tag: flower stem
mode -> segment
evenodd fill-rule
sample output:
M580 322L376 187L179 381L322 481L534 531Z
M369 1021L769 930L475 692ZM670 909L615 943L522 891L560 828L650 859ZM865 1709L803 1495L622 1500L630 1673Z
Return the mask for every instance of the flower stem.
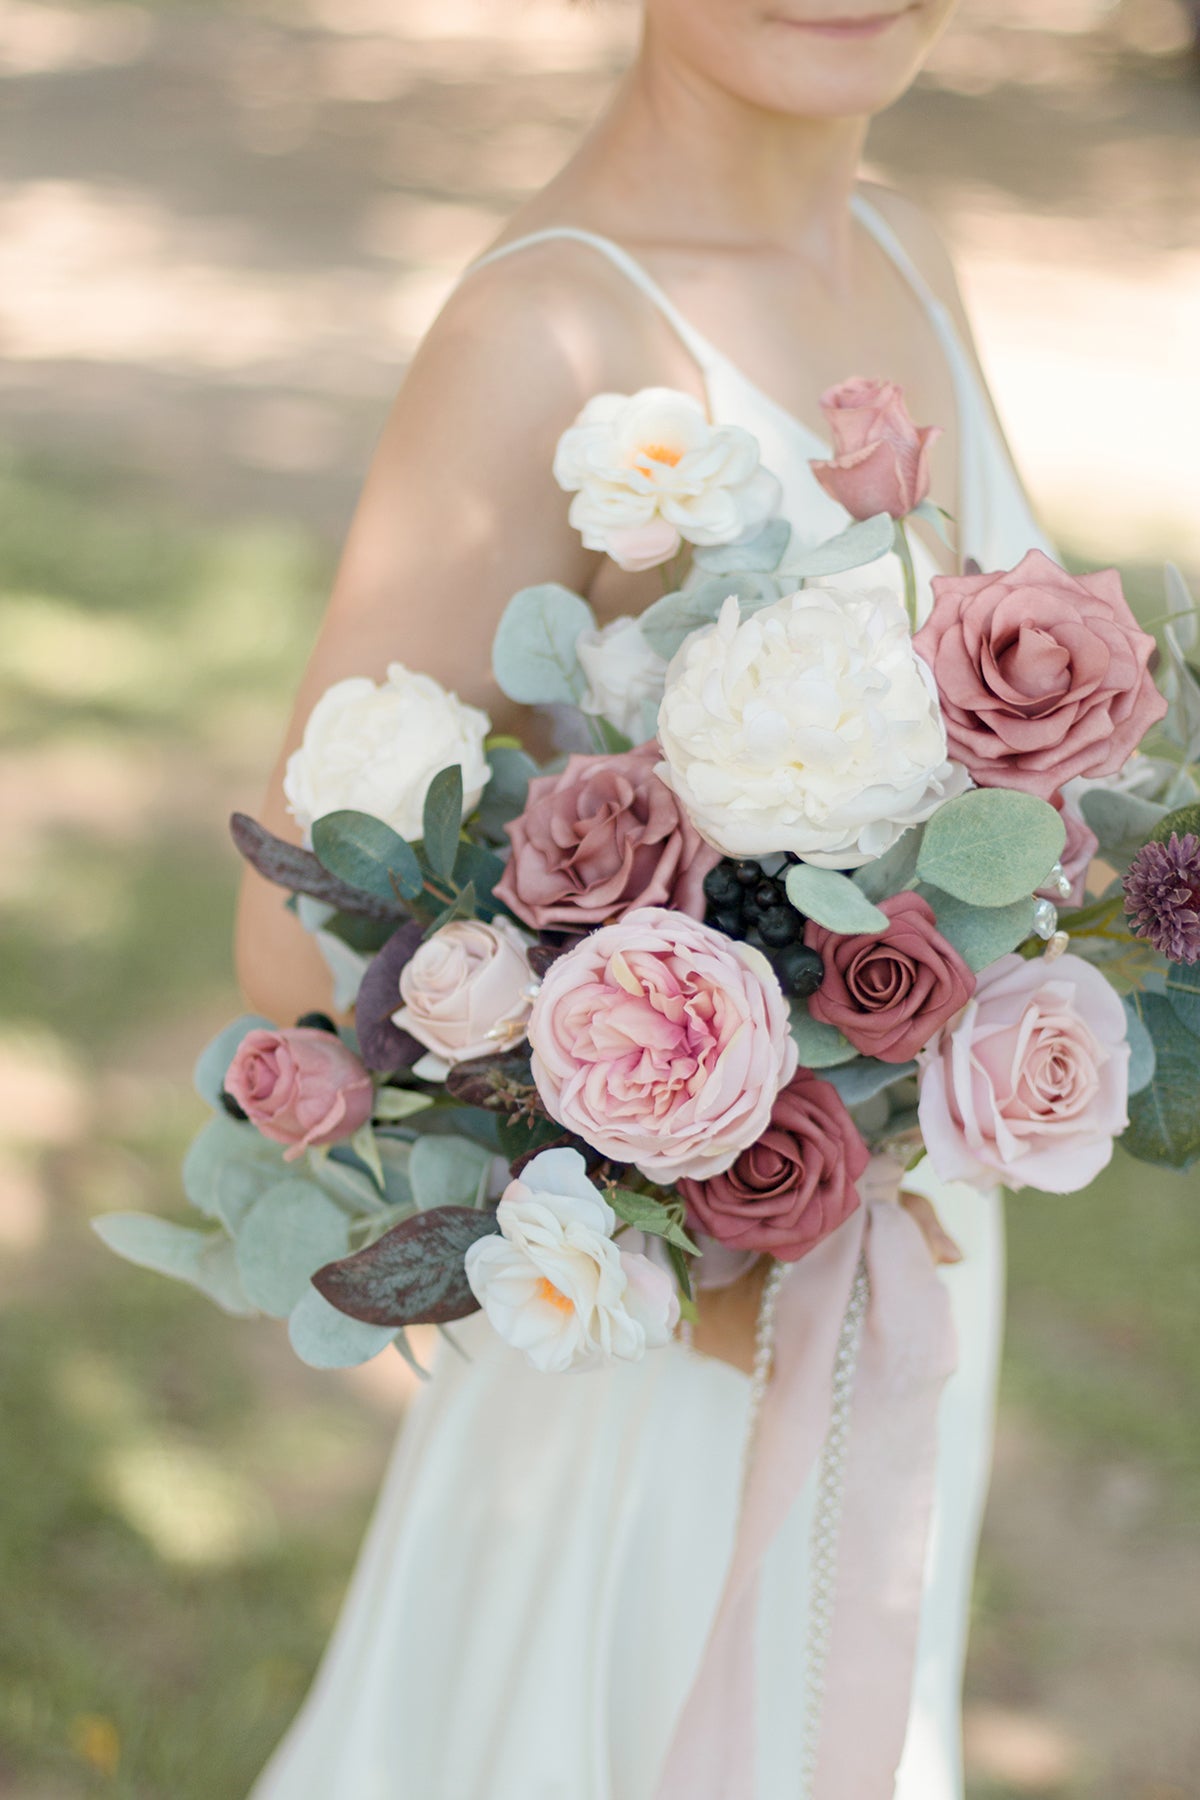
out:
M903 570L905 605L914 633L918 627L916 575L904 519L895 519L894 549Z

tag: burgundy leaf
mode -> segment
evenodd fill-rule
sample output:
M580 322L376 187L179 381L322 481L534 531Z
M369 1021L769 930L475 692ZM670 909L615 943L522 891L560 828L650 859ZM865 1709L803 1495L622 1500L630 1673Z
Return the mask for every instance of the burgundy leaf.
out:
M350 1317L383 1326L404 1327L419 1324L448 1324L480 1309L463 1271L465 1255L472 1242L498 1231L495 1211L447 1205L416 1214L355 1255L327 1264L312 1277L313 1284L330 1304Z
M370 894L343 881L325 869L312 853L276 836L248 815L236 811L230 818L230 832L236 848L258 873L272 883L330 904L340 911L376 920L400 919L406 915L401 905Z
M381 1073L391 1073L414 1064L425 1052L425 1046L393 1023L391 1016L402 1004L399 989L400 973L423 941L423 927L418 921L410 920L400 926L370 963L363 977L356 1002L355 1021L360 1053L368 1068Z

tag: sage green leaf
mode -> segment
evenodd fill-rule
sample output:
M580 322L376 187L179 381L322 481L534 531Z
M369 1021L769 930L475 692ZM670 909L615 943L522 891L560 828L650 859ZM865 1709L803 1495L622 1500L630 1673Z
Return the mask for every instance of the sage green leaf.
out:
M1099 841L1100 851L1105 861L1123 873L1137 852L1150 837L1165 814L1164 806L1137 795L1095 788L1085 791L1080 800L1080 810Z
M480 1202L492 1160L488 1152L466 1138L454 1136L419 1136L411 1149L408 1166L408 1177L416 1206L423 1211L442 1206L477 1206Z
M1200 1038L1200 964L1187 965L1167 963L1164 980L1165 996L1179 1020L1187 1029Z
M208 1122L193 1140L185 1154L182 1167L183 1188L189 1200L204 1214L221 1220L230 1232L235 1234L252 1203L286 1173L282 1147L264 1139L250 1123L239 1123L221 1113Z
M721 545L698 547L693 554L693 563L708 573L720 576L745 572L770 573L777 569L788 547L792 529L784 518L770 518L754 538Z
M861 521L856 521L834 537L810 549L802 550L790 559L789 572L807 581L840 573L872 563L890 551L893 546L895 527L890 515L882 513Z
M917 889L933 908L939 933L956 949L973 971L981 971L1022 944L1032 933L1036 900L1030 896L1011 902L1008 906L980 907L960 900L934 887L921 884Z
M1130 1049L1128 1085L1130 1095L1139 1093L1147 1086L1154 1076L1156 1064L1156 1054L1153 1040L1132 995L1124 997L1123 1003L1127 1019L1127 1032Z
M256 1029L274 1030L272 1022L261 1015L246 1014L234 1021L217 1034L200 1054L194 1069L194 1085L201 1098L215 1110L222 1110L220 1097L226 1073L236 1051L249 1032Z
M236 1238L236 1261L246 1295L260 1310L275 1318L286 1318L308 1289L311 1277L324 1264L346 1254L349 1247L348 1221L342 1209L312 1182L295 1177L279 1183L262 1195L248 1211Z
M578 660L576 645L581 632L595 628L595 619L589 604L578 595L554 582L519 590L509 602L501 618L493 644L493 672L499 687L510 699L525 704L579 703L588 686Z
M477 816L480 830L494 842L506 842L504 826L524 811L530 781L538 775L537 763L520 748L506 744L486 749L491 776L480 803Z
M916 1073L917 1064L913 1061L898 1064L886 1063L874 1058L860 1056L855 1061L827 1069L823 1077L833 1085L847 1107L859 1106L876 1097L892 1086L911 1077Z
M424 802L422 843L426 861L434 874L447 879L452 875L458 850L463 808L463 786L461 765L452 764L435 775L430 783Z
M1156 1061L1154 1073L1149 1083L1129 1100L1129 1126L1121 1141L1128 1153L1141 1160L1178 1169L1188 1168L1200 1155L1200 1108L1197 1104L1197 1092L1200 1087L1200 1039L1188 1031L1167 1000L1152 994L1134 994L1133 1003L1153 1041Z
M913 826L904 831L896 842L883 855L855 870L850 878L868 900L876 902L893 897L912 885L916 875L917 862L923 830L923 826Z
M1028 896L1045 883L1065 844L1065 827L1059 814L1048 802L1022 792L997 788L976 788L943 804L926 824L918 856L918 872L926 880L959 900L982 906L1004 906Z
M654 1197L623 1187L605 1189L605 1197L617 1216L627 1224L648 1234L655 1235L691 1254L699 1254L699 1247L688 1234L680 1218L680 1209L670 1207Z
M716 621L726 600L732 597L738 600L742 620L781 596L780 582L774 578L743 572L725 577L706 580L693 587L663 596L643 613L638 621L643 637L659 655L669 660L693 632L711 625Z
M383 1087L376 1092L372 1118L382 1123L398 1123L422 1111L427 1110L432 1103L432 1095L412 1089L391 1087Z
M381 898L412 900L421 894L424 885L420 866L411 845L382 820L361 812L341 810L316 819L312 828L313 848L322 865L348 883Z
M289 1317L288 1334L293 1350L302 1362L317 1369L336 1369L357 1366L372 1359L391 1344L396 1334L394 1328L369 1324L349 1317L332 1306L315 1288L308 1287Z
M345 1160L340 1150L336 1154L323 1147L309 1150L307 1161L309 1178L339 1203L350 1218L363 1219L378 1215L383 1209L385 1203L376 1184L364 1168L355 1161ZM388 1092L400 1090L382 1090Z
M890 922L886 914L872 903L849 877L836 871L799 863L789 867L785 884L789 901L800 912L820 926L843 935L880 935L886 932Z
M253 1316L255 1308L244 1292L235 1263L232 1242L223 1230L197 1231L152 1215L133 1213L110 1213L92 1221L93 1230L108 1247L129 1262L187 1283L210 1298L224 1311L235 1316Z
M791 1035L799 1050L799 1065L810 1070L821 1070L854 1060L859 1055L842 1034L833 1027L812 1017L803 1001L793 1003L791 1010Z

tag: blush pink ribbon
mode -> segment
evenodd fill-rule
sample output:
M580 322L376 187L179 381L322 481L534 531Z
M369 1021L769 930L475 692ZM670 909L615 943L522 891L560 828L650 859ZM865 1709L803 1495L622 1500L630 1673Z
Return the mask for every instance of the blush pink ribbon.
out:
M891 1800L908 1720L928 1534L935 1490L938 1401L957 1356L949 1299L919 1228L893 1198L868 1198L886 1186L886 1172L876 1160L860 1187L865 1203L841 1227L789 1270L779 1292L774 1373L764 1400L732 1562L712 1631L664 1764L656 1800L753 1800L755 1788L755 1644L759 1578L763 1558L820 1457L831 1414L833 1368L842 1324L861 1257L870 1283L852 1402L837 1557L837 1578L812 1800Z

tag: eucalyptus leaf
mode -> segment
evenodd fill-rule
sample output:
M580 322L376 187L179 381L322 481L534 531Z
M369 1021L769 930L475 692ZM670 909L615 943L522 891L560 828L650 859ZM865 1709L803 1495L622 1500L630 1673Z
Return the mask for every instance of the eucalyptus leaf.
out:
M893 549L895 524L889 514L881 513L861 521L856 521L832 538L810 549L800 550L789 558L788 574L805 580L816 579L845 572L874 562Z
M720 576L745 572L770 573L777 569L788 547L792 529L784 518L771 518L753 538L720 545L699 547L694 550L693 563L707 573Z
M538 775L537 763L521 749L507 744L487 749L487 758L492 774L479 806L477 814L479 829L495 842L506 842L505 825L524 811L530 781Z
M958 899L978 906L1005 906L1027 897L1045 884L1065 845L1065 827L1059 813L1047 802L1024 792L995 788L975 788L943 804L925 826L916 866L922 878Z
M343 809L318 818L312 826L313 848L322 865L346 882L382 899L415 899L423 892L424 880L417 857L410 844L382 820L361 812Z
M315 1288L308 1287L289 1317L288 1334L293 1350L300 1360L311 1367L328 1370L358 1366L374 1358L392 1343L396 1335L394 1328L368 1324L349 1317L329 1304Z
M313 1284L339 1310L376 1325L405 1326L418 1323L450 1323L479 1309L463 1269L466 1252L475 1241L497 1231L495 1213L448 1205L420 1213L391 1230L370 1247L318 1271Z
M1139 1093L1149 1084L1155 1074L1156 1056L1154 1041L1132 996L1126 996L1123 1002L1127 1019L1127 1032L1130 1049L1130 1057L1128 1081L1130 1096Z
M204 1214L220 1220L230 1232L236 1233L247 1211L258 1197L285 1174L282 1147L267 1140L249 1123L238 1123L222 1113L204 1125L188 1147L182 1163L182 1183L188 1199Z
M859 1054L837 1029L813 1018L804 1002L793 1002L791 1010L791 1035L798 1048L800 1066L812 1070L822 1070L853 1061Z
M923 827L914 826L905 830L891 848L873 861L855 870L850 878L869 901L876 902L892 897L911 886L915 878Z
M1187 1029L1200 1038L1200 964L1187 965L1168 963L1164 979L1164 993L1176 1016Z
M888 930L890 922L887 915L870 901L849 877L833 870L798 862L789 868L785 882L788 899L797 910L820 926L843 935L881 935Z
M578 704L586 692L587 683L578 660L576 645L582 631L595 629L595 619L589 604L578 595L554 582L519 590L509 602L501 618L493 644L493 672L499 687L510 699L525 704Z
M362 915L369 918L394 918L402 911L391 890L381 897L339 878L322 864L312 853L275 836L247 815L235 812L230 819L230 832L238 852L266 879L291 891L321 901L335 910Z
M458 764L452 764L434 776L427 791L424 804L422 844L426 861L435 875L448 879L453 874L462 822L463 800L462 767Z
M714 624L726 600L732 597L738 600L742 619L779 598L781 589L779 581L770 577L744 573L704 581L692 587L666 595L648 608L638 620L643 637L658 654L669 661L692 632Z
M1140 795L1097 787L1085 791L1080 800L1080 810L1099 841L1100 852L1106 862L1122 873L1165 815L1165 807Z
M467 841L460 841L453 869L453 880L461 889L469 884L477 895L477 909L485 919L491 920L502 909L492 898L492 891L503 875L506 864L491 849Z
M213 1038L201 1053L194 1070L194 1083L197 1093L213 1110L222 1111L221 1095L227 1071L236 1051L249 1032L256 1029L274 1030L272 1022L263 1016L255 1014L245 1014L227 1026Z
M422 1136L413 1144L409 1158L408 1175L415 1203L423 1211L449 1205L476 1207L479 1203L492 1161L491 1154L463 1136Z
M998 907L981 907L960 900L932 886L921 884L918 890L934 910L939 934L955 948L973 971L981 971L1025 942L1032 934L1036 900L1029 896Z
M1129 1126L1121 1140L1125 1149L1137 1159L1182 1170L1200 1158L1200 1110L1196 1098L1200 1080L1200 1039L1188 1031L1167 1000L1152 994L1134 994L1132 1001L1154 1043L1156 1060L1154 1074L1148 1085L1129 1099Z
M897 1064L883 1062L871 1057L860 1057L853 1062L827 1069L822 1077L833 1085L848 1108L859 1106L879 1095L892 1086L916 1074L917 1064L912 1061Z
M107 1247L131 1263L177 1279L199 1290L229 1314L236 1316L254 1316L255 1309L242 1287L234 1261L232 1242L223 1230L198 1231L152 1215L127 1212L106 1214L92 1222L94 1232Z
M292 1177L267 1190L248 1211L236 1237L236 1261L247 1298L269 1316L286 1319L308 1288L314 1270L345 1254L349 1246L348 1222L344 1211L312 1181Z

